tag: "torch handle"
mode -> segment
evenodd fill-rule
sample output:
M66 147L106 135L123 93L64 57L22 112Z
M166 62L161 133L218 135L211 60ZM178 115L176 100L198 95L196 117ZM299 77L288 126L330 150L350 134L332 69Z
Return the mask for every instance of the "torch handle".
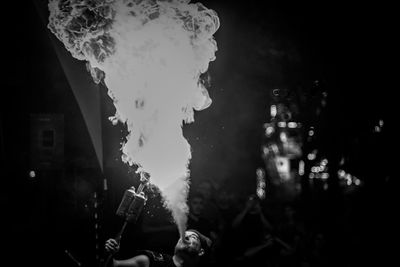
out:
M107 267L108 265L108 264L112 258L112 254L109 254L106 259L107 260L105 260L100 263L100 267Z
M137 205L141 206L141 208L144 204L145 199L142 195L141 200L142 201L139 201L139 197L140 197L142 192L146 186L148 181L148 180L145 176L141 174L141 182L136 191L136 197L137 198L132 201L130 206L129 209L130 209L136 206L132 204L137 203L136 207L138 207ZM141 209L139 209L139 212L133 214L127 213L129 214L125 214L125 219L123 224L120 230L117 234L114 239L119 243L125 230L125 229L129 222L134 221L140 213ZM106 267L109 263L113 256L113 254L109 252L105 260L101 260L100 263L100 267ZM136 201L134 200L138 201L140 202L134 202Z
M127 225L128 224L128 220L125 220L120 230L117 235L116 234L115 240L119 243L122 237L123 232L124 232Z
M141 185L139 185L137 190L136 193L139 194L142 192L146 185L147 184L141 183L139 184Z

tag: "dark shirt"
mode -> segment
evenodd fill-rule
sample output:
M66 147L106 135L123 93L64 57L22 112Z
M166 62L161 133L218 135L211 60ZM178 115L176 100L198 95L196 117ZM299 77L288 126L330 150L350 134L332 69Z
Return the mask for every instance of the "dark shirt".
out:
M259 214L253 214L247 213L249 214L246 214L241 224L238 229L238 237L240 238L241 242L244 246L246 248L253 246L256 246L261 244L264 237L264 232L265 230Z
M147 255L150 261L149 267L176 267L174 263L173 264L172 256L164 253L161 253L148 250L142 250L137 252L137 255Z
M135 256L141 255L145 255L148 256L150 262L149 267L177 267L174 263L171 255L165 253L161 253L149 250L140 250L135 253ZM196 266L201 267L209 267L207 255L207 253L205 257L204 255L200 260Z

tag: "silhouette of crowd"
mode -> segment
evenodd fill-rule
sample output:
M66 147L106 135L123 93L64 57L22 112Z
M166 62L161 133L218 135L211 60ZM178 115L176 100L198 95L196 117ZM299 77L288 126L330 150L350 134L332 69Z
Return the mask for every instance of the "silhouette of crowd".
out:
M306 213L296 200L287 202L261 199L255 194L240 196L236 193L223 187L219 187L210 180L205 180L193 186L188 202L190 209L188 223L188 228L199 229L213 240L211 261L208 266L255 266L292 267L297 266L306 267L329 266L336 264L338 259L331 260L336 255L329 251L327 235L323 225L310 218L306 218Z

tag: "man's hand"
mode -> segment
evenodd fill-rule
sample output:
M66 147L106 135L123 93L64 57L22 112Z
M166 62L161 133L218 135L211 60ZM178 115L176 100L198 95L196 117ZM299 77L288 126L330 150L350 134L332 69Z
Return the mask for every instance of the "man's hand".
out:
M118 242L114 239L108 239L105 244L105 250L110 253L113 254L117 253L119 251L120 247Z

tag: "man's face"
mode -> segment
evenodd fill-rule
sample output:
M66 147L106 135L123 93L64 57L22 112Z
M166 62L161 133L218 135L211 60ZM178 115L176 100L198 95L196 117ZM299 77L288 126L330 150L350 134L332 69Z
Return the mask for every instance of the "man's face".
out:
M187 231L185 233L185 240L179 239L175 247L175 254L182 257L188 256L191 257L196 257L201 256L204 252L204 251L201 247L200 238L195 232Z
M204 207L203 200L202 198L198 197L194 197L190 202L190 209L191 213L197 216L200 216L202 212Z
M211 183L205 181L198 185L198 191L204 196L206 200L210 199L212 195L212 191L213 187Z

